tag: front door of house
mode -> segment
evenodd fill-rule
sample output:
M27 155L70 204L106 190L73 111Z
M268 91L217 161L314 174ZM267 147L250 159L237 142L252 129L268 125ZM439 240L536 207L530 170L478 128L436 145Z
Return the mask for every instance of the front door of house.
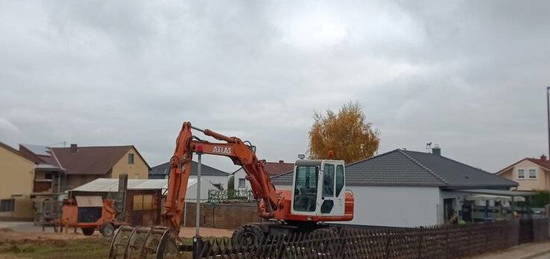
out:
M444 214L444 219L445 223L449 222L451 218L455 215L455 208L454 206L455 202L455 198L447 198L443 200Z

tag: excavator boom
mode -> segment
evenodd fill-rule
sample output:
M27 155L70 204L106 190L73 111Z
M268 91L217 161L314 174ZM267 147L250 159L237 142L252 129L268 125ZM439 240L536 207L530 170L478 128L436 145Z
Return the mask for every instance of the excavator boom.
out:
M182 217L188 182L192 166L192 154L196 153L229 157L235 165L240 165L247 174L247 178L250 182L254 198L259 202L258 211L259 216L268 219L273 217L274 211L278 209L279 198L262 163L257 158L255 154L255 147L235 137L228 137L208 129L202 129L191 126L191 122L185 122L183 125L176 142L176 148L170 162L170 169L167 195L165 205L165 212L163 216L167 227L178 234ZM202 132L204 135L212 137L226 143L213 143L201 140L192 134L192 129Z

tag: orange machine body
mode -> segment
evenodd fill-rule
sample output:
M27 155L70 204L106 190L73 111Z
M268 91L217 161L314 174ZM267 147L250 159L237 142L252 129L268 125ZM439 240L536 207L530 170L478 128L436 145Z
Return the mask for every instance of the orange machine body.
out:
M278 196L279 194L281 198L280 208L275 212L274 218L278 220L291 221L301 221L324 222L347 221L353 220L354 204L354 200L352 192L345 192L345 214L341 216L333 216L305 215L299 215L291 213L291 200L292 198L291 191L287 190L283 190L278 192Z
M64 201L62 209L61 224L66 227L73 227L77 228L88 229L92 228L97 231L102 225L106 223L110 223L115 224L117 214L116 210L114 206L114 201L110 199L104 199L101 209L101 216L97 220L90 222L83 222L79 221L79 207L74 199L68 199Z

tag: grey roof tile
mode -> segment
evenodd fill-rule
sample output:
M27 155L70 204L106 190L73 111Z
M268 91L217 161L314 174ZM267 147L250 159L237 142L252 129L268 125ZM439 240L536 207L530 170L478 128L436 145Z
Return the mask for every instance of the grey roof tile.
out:
M429 153L410 151L401 151L408 155L429 169L447 182L447 187L451 188L490 187L510 187L517 186L517 183L508 179L465 164L440 155L436 155Z
M222 171L204 164L203 162L202 167L201 175L206 176L228 176L228 174ZM149 173L151 175L165 175L169 174L169 162L168 162L161 164L151 168L151 169ZM192 161L192 170L191 175L196 175L197 173L198 163L194 161Z
M346 186L431 186L445 188L505 188L517 186L517 183L504 178L456 161L439 155L428 153L396 149L392 151L364 160L346 165ZM291 185L293 173L292 172L272 177L272 182L276 185Z

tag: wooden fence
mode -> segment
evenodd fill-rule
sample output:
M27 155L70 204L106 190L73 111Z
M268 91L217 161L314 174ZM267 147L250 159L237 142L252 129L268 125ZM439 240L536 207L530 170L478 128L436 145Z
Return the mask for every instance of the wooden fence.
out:
M200 250L200 258L365 258L460 258L503 249L519 244L521 233L528 233L522 228L530 228L532 235L522 237L523 242L543 241L549 239L548 218L517 221L509 221L448 226L440 226L408 229L390 228L368 228L338 227L330 231L320 231L307 234L303 233L286 236L276 236L267 238L259 245L242 247L236 244L230 239L217 239L205 241Z

